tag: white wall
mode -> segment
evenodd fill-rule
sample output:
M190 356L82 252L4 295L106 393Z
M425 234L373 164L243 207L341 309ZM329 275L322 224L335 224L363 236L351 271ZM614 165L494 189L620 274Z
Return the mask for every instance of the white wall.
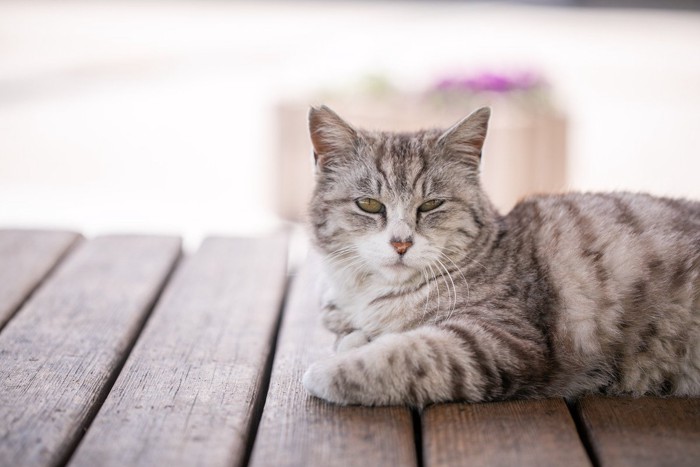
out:
M180 233L192 244L207 233L255 233L274 227L277 221L270 210L271 156L274 141L271 112L279 97L302 95L319 87L342 86L369 72L383 72L408 89L425 86L441 73L486 68L528 67L542 70L552 82L562 107L570 117L569 188L583 190L631 189L700 199L700 14L680 12L557 9L447 3L200 2L11 2L0 2L0 226L63 226L93 233L130 230Z

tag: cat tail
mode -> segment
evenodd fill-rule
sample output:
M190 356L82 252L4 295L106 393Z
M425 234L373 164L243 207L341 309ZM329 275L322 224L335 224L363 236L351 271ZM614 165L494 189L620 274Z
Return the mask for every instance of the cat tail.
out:
M304 375L303 384L310 393L330 402L346 405L410 405L420 407L432 403L458 400L476 402L507 397L516 389L514 374L522 374L527 358L516 354L524 346L518 339L504 339L477 325L447 322L402 333L385 334L369 343L313 364Z

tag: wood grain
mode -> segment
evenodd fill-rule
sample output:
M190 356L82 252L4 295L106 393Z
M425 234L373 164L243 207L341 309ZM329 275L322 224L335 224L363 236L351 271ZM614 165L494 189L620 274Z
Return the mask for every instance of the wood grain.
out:
M267 360L271 352L286 283L286 241L281 237L254 240L234 239L207 239L196 254L184 262L170 282L108 397L71 462L70 466L228 466L241 464L245 455L257 404L259 409L263 401L260 395Z
M317 289L317 262L312 260L292 282L292 292L285 309L266 402L251 459L251 466L264 466L408 466L417 464L411 415L409 409L402 407L369 408L363 407L343 407L330 404L308 395L301 384L302 373L313 362L331 353L334 336L321 327Z
M69 232L20 230L0 230L0 330L4 327L7 322L13 316L24 301L61 259L81 238L78 234Z
M648 397L635 399L625 398L593 397L582 398L576 406L596 457L601 466L696 466L700 465L700 399L686 399L674 398L664 399Z
M27 302L19 314L9 322L0 337L0 458L4 466L48 466L61 464L73 449L103 398L140 330L180 252L180 241L176 238L120 236L99 238L81 245L57 268L50 278Z
M564 401L559 399L473 404L445 404L428 407L423 414L424 466L478 465L501 466L586 466L591 465L584 448L579 439L575 425Z

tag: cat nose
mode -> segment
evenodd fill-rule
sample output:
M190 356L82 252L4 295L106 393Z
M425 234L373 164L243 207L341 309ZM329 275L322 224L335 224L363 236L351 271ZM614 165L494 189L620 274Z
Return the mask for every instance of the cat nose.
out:
M405 254L408 249L412 246L413 242L411 241L391 241L390 243L398 254L401 255Z

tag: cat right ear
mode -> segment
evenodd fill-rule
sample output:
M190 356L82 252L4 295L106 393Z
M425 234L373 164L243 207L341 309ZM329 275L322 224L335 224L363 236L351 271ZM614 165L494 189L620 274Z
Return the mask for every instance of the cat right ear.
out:
M317 107L312 107L309 112L309 127L310 135L313 146L315 165L322 170L337 153L352 151L355 147L358 135L356 130L329 108L324 105Z

